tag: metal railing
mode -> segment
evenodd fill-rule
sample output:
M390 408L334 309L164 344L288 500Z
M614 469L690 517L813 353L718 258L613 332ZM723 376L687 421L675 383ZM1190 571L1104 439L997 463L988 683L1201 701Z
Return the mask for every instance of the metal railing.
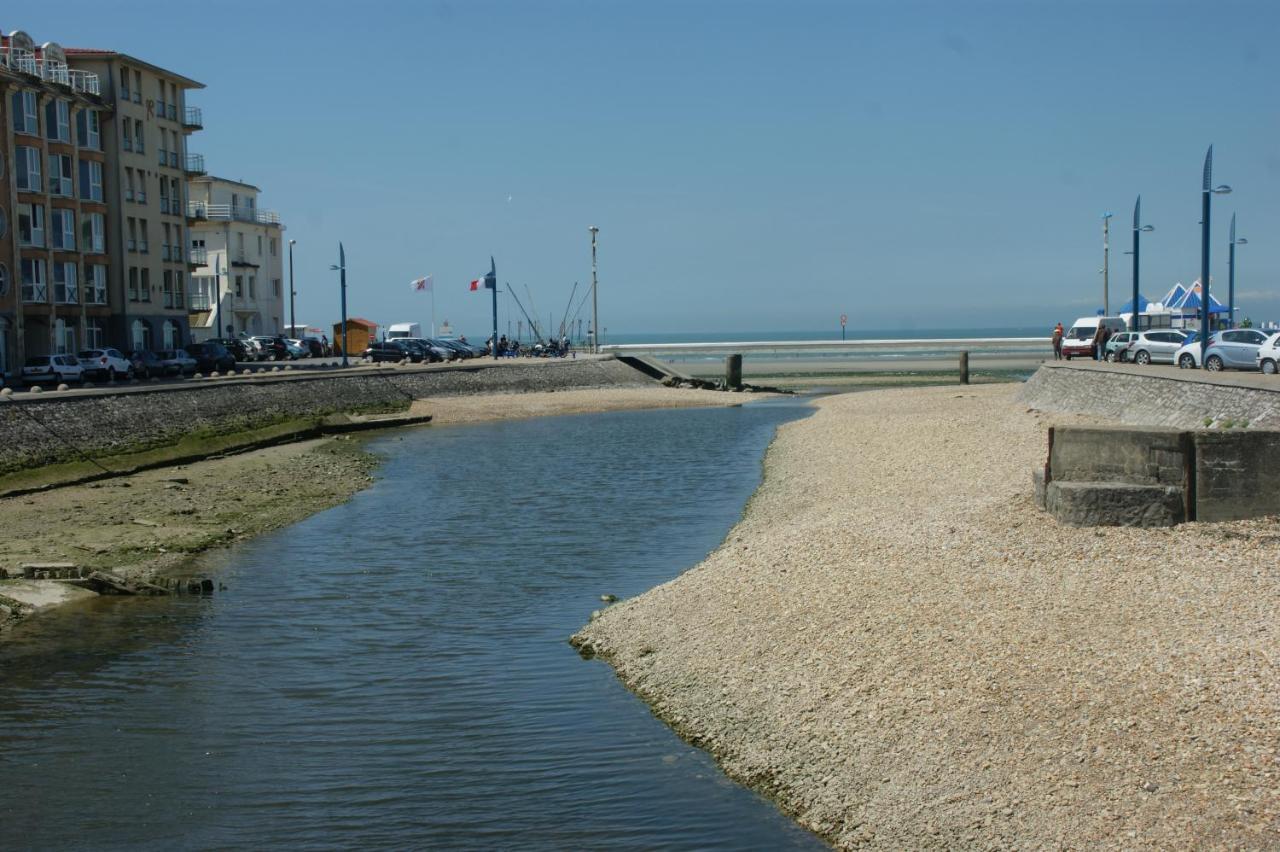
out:
M178 168L179 153L176 151L170 151L168 158L168 165L174 168ZM197 155L201 157L200 163L201 172L203 172L203 159L202 155Z
M34 283L24 282L21 287L23 301L30 303L48 303L48 291L47 284L43 283Z
M0 64L15 71L39 77L37 61L34 52L11 46L0 48Z
M182 122L184 127L193 128L203 128L203 123L202 110L197 107L186 107L184 111Z
M69 69L65 64L53 62L42 58L37 63L39 75L44 81L71 87Z
M187 154L185 160L184 167L185 173L196 175L202 175L206 173L203 154Z
M122 145L122 149L125 151L132 152L133 148L133 139L127 136L123 138Z
M831 352L878 352L900 350L950 352L969 351L1015 351L1041 348L1049 345L1049 337L978 338L819 340L793 340L635 344L601 344L600 351L624 354L634 353L693 354L710 354L768 352L826 351Z
M168 152L164 149L158 149L158 164L161 166L166 166L168 163Z
M218 204L212 204L201 201L189 201L188 206L188 217L202 219L233 220L259 224L280 224L279 212L240 205Z
M196 247L190 247L188 260L192 265L203 266L207 265L207 248L202 246Z
M69 71L71 88L75 91L96 95L101 95L99 75L92 73L73 69Z

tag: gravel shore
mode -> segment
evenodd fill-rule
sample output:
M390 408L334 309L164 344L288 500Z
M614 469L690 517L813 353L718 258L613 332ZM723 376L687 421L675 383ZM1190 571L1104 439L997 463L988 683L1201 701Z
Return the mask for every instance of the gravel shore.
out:
M615 605L573 637L575 644L612 662L620 677L685 737L715 754L729 774L766 792L804 824L843 847L913 848L1274 847L1280 844L1280 641L1280 532L1274 519L1158 529L1079 529L1060 526L1032 504L1030 470L1044 459L1047 419L1013 403L1014 387L997 385L865 392L823 399L813 417L784 426L766 457L764 482L724 544L696 569L635 599Z

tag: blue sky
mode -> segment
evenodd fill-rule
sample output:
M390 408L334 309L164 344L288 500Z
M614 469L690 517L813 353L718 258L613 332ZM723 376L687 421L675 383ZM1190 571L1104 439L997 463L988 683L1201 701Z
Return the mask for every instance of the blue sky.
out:
M853 329L1052 325L1101 306L1101 213L1113 211L1112 305L1128 298L1132 203L1142 193L1144 219L1157 229L1142 240L1142 291L1153 298L1199 274L1200 167L1207 145L1215 144L1215 178L1236 191L1214 199L1213 278L1225 298L1227 225L1233 211L1249 244L1237 254L1237 302L1254 319L1280 319L1280 127L1275 86L1280 77L1280 4L1225 2L990 3L674 2L224 2L205 4L65 0L6 11L0 25L66 45L119 49L206 83L188 102L204 109L205 129L189 141L214 173L260 185L262 206L280 210L297 245L298 320L327 325L337 317L336 253L340 238L348 251L350 313L382 322L430 321L430 301L407 287L412 277L434 273L437 317L474 336L488 327L488 299L465 288L496 256L500 281L531 290L539 315L560 318L574 281L590 282L589 224L599 225L600 324L610 332L834 329L842 311ZM518 316L503 297L502 320Z

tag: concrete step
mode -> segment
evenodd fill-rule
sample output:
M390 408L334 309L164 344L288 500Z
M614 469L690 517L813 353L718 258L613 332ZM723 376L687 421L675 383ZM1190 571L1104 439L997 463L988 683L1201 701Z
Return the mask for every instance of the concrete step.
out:
M1061 522L1075 526L1128 526L1149 527L1172 526L1186 520L1183 490L1176 487L1160 485L1142 485L1117 482L1079 482L1055 480L1049 483L1045 491L1045 506L1048 512Z

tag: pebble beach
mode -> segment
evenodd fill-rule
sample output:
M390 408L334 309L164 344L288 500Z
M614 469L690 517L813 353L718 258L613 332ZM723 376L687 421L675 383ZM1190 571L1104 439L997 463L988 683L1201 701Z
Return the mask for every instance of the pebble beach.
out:
M764 792L801 823L843 848L1047 848L1146 847L1273 848L1280 844L1280 656L1280 530L1275 519L1148 529L1063 527L1033 505L1031 470L1045 459L1047 418L1015 403L1013 385L876 390L821 399L812 417L782 426L766 457L763 483L724 543L697 567L639 597L613 605L572 638L581 651L611 662L621 679L687 740L710 751L731 776Z

